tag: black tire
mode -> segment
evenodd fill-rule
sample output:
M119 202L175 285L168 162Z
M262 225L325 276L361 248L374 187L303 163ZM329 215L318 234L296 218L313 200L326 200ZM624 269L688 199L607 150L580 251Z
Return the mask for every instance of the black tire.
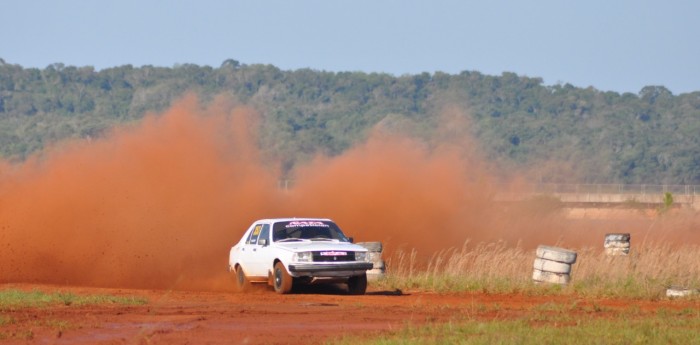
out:
M367 287L367 274L362 274L362 275L350 277L347 284L349 293L353 295L364 295L366 291Z
M275 292L279 294L285 294L289 293L292 289L293 285L293 278L289 274L281 262L277 262L274 267L273 274L273 284Z
M242 269L240 265L236 265L234 272L235 290L238 292L243 292L249 289L250 285L250 283L248 279Z

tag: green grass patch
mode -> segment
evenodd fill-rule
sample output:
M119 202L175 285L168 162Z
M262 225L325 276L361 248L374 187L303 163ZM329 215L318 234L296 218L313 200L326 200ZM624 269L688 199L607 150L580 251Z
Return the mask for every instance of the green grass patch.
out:
M37 323L40 326L48 327L57 331L61 331L62 332L67 330L70 329L76 328L75 326L67 321L58 319L50 319L46 320L43 320Z
M443 293L464 292L476 292L494 294L520 294L532 296L563 295L574 295L597 298L621 298L655 300L666 298L666 287L672 285L671 281L658 279L650 277L641 277L630 275L622 277L608 277L602 278L594 275L581 277L573 277L571 283L566 285L540 283L536 283L529 279L529 276L499 277L475 277L441 274L419 273L407 278L388 274L386 278L370 283L373 288L383 290L393 291L397 290L408 291L427 291ZM700 294L685 297L686 300L695 300L700 299ZM692 283L688 285L700 287L700 283Z
M0 315L0 327L13 324L16 322L14 318L10 316L2 315Z
M34 334L32 330L19 330L21 331L11 332L0 331L0 340L5 340L9 339L18 340L31 340L34 338Z
M630 318L630 313L624 313L608 318L595 318L583 313L560 313L559 307L549 305L540 310L534 310L526 316L511 320L482 320L475 318L440 324L431 324L424 326L407 325L402 329L389 334L372 338L346 337L333 342L339 344L526 344L621 344L685 344L696 343L700 337L700 318L696 313L678 312L666 312L661 315L653 315L641 318Z
M39 290L25 291L14 289L0 290L0 310L37 307L45 307L55 305L99 305L108 304L131 305L143 305L147 303L147 299L136 296L87 295L78 295L71 293L61 292L47 293Z

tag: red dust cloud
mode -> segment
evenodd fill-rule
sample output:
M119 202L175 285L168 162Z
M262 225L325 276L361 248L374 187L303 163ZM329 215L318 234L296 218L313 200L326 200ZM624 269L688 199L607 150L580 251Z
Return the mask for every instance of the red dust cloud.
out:
M160 115L150 114L135 126L118 128L99 140L69 142L53 148L21 164L0 165L0 281L142 288L224 290L232 284L226 271L228 251L251 222L259 218L286 217L327 217L336 220L343 230L358 241L383 241L388 250L413 249L426 255L465 243L501 240L530 247L538 244L599 245L605 232L632 232L634 236L648 235L651 229L662 227L657 220L641 216L616 222L569 221L537 202L513 204L494 202L494 196L520 185L503 173L496 179L493 168L461 134L445 130L437 141L428 142L375 130L366 141L336 157L319 157L296 168L290 189L279 188L278 163L263 160L257 142L258 115L254 110L219 99L203 109L194 95L186 97ZM683 230L661 239L698 242L692 230L698 225L696 216L672 225Z

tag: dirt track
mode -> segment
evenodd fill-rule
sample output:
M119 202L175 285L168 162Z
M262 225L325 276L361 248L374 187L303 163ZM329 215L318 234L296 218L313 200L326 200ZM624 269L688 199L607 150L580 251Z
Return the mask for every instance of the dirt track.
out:
M320 343L345 336L371 336L378 333L399 330L405 326L465 319L509 319L521 317L537 306L552 303L577 306L574 312L583 312L604 318L634 306L642 315L655 313L660 309L699 308L700 301L640 301L609 299L586 299L573 296L544 296L498 295L475 293L441 294L419 292L398 294L394 292L371 290L364 296L348 296L341 289L327 288L315 288L288 295L281 295L262 289L242 294L206 292L106 289L71 287L20 285L0 285L1 288L39 289L45 291L59 291L84 294L136 295L148 298L149 304L141 306L62 306L1 312L2 316L13 318L14 323L0 327L0 331L11 337L2 341L11 343L78 344L275 344Z

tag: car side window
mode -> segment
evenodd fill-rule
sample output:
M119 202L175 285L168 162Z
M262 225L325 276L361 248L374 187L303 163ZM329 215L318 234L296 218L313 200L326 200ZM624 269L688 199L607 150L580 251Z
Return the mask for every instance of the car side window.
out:
M269 243L270 245L269 233L270 235L270 226L269 224L265 224L263 225L258 238L257 243L260 243L260 240L265 239L268 245Z
M262 224L256 224L253 230L250 234L246 242L246 244L257 244L258 238L261 232L262 228Z

